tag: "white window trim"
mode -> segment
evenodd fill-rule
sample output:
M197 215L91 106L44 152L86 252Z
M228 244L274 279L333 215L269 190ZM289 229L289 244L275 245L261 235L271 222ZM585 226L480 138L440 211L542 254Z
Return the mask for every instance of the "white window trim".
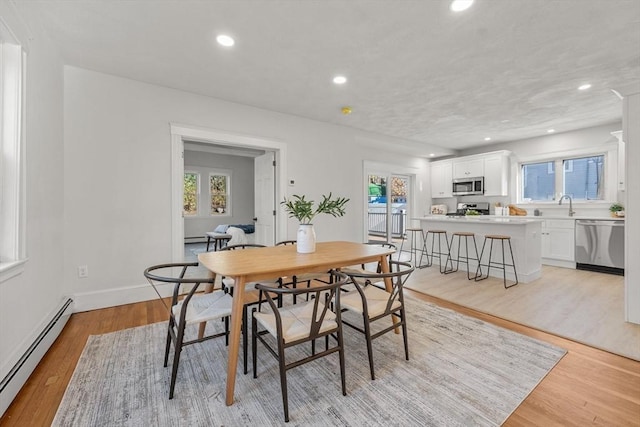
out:
M1 189L0 212L0 283L22 273L27 260L26 251L26 239L25 138L25 125L26 53L6 25L0 19L0 61L4 62L0 67L0 84L2 96L0 100L3 104L2 113L0 117L0 148L3 152L0 158L0 185ZM12 64L18 67L6 67L8 60ZM14 105L18 108L7 108L8 105Z
M231 172L226 170L219 170L213 169L209 171L208 188L208 195L207 212L207 216L210 217L216 218L228 216L228 217L232 216L231 184L232 179ZM211 176L224 176L227 178L226 183L226 194L227 208L224 213L220 214L211 214Z
M572 204L586 206L609 205L617 200L617 145L613 144L606 144L604 145L591 147L582 149L563 151L539 155L523 157L518 159L516 168L514 168L517 199L517 204L527 205L532 207L539 206L543 207L557 204L562 194L557 191L555 200L549 201L533 201L523 200L522 193L522 165L534 163L557 161L560 160L560 165L562 166L562 160L603 155L604 157L604 171L605 179L604 198L601 200L574 200ZM556 168L556 190L562 188L562 167Z

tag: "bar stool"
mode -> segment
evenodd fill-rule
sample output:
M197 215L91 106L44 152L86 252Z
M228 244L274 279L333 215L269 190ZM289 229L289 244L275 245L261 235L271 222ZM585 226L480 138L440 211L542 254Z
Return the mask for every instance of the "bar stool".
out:
M488 264L483 264L479 263L476 272L476 276L475 280L478 281L486 279L489 275L491 266L503 270L503 284L506 289L518 284L518 280L517 275L510 237L505 235L486 235L483 244L482 250L479 258L482 259L487 240L491 240ZM502 262L492 261L492 257L493 243L497 240L501 242L502 252ZM515 277L515 282L507 287L506 272L506 267L508 266L512 267ZM506 264L505 259L505 241L508 241L511 258L511 264ZM487 276L482 276L481 270L481 266L487 266Z
M447 265L449 261L450 256L449 249L449 242L447 232L443 230L427 230L425 237L424 246L426 252L428 238L431 234L431 255L429 255L427 251L427 257L429 261L427 265L429 267L433 265L433 258L439 258L440 273L444 273L447 269ZM447 250L447 252L442 252L441 243L441 238L443 234L445 238L445 247ZM435 245L436 235L438 238L438 249L439 250L435 251ZM442 262L442 258L445 254L447 257L443 266ZM451 268L453 268L453 264L451 264Z
M399 257L402 253L403 247L405 239L406 237L410 242L410 249L409 247L410 256L409 261L413 263L416 268L424 268L430 265L422 265L422 259L425 253L426 249L424 244L425 240L425 236L423 228L405 228L405 238L403 238L400 248ZM419 249L418 245L420 238L422 241L422 249ZM419 250L421 254L419 262L417 254ZM412 233L409 237L408 233ZM427 255L428 258L428 252Z
M451 269L445 270L445 274L453 273L458 271L460 262L466 264L467 270L467 276L468 280L476 279L478 272L476 269L476 274L472 277L470 274L469 263L469 259L477 261L478 265L480 264L480 258L478 254L477 246L474 232L453 232L449 248L449 259L451 259ZM469 256L469 238L473 238L473 247L475 250L475 258ZM455 260L451 256L451 252L456 236L457 238L457 256ZM460 252L462 244L461 238L464 238L465 246L465 253L463 257ZM453 267L453 261L456 261L456 265L455 270ZM479 273L482 274L481 268Z

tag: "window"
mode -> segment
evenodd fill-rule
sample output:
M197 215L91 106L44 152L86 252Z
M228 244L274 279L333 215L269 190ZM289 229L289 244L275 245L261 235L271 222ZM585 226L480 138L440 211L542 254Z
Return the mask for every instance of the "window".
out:
M604 200L604 155L595 156L564 160L563 163L563 181L564 185L563 194L567 194L575 200Z
M24 166L23 132L25 60L26 56L20 45L12 42L11 33L0 20L0 182L0 281L5 280L22 271L17 267L23 264L26 259L25 237Z
M229 186L228 188L229 178L227 175L217 174L210 174L209 178L210 186L210 215L220 215L228 213L228 202Z
M183 216L196 216L198 212L199 186L200 176L197 172L184 172L184 179L183 202Z
M565 194L571 196L574 201L605 200L605 154L597 154L580 157L568 157L533 163L521 164L521 197L523 201L532 202L550 201L557 200L560 196ZM555 171L562 171L561 175Z
M526 164L522 166L523 198L527 200L534 200L541 201L554 200L555 188L555 166L554 162L543 162L541 163Z

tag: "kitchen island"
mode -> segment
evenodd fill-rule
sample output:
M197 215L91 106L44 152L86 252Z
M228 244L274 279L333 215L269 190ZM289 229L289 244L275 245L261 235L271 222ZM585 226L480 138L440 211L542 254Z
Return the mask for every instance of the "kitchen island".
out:
M429 230L443 230L447 232L450 243L452 232L475 232L479 255L480 254L485 235L497 234L510 236L519 282L525 283L533 281L541 276L541 235L542 219L538 218L506 216L454 216L433 215L411 219L420 222L420 226L425 232ZM502 260L501 251L495 243L493 261ZM502 270L492 268L490 272L491 276L502 278ZM482 261L483 265L488 263L489 244L488 242ZM507 266L507 280L515 279L511 268ZM457 237L450 251L453 255L457 255ZM474 271L478 264L470 260L470 267ZM509 263L508 245L504 249ZM431 242L430 238L427 250L431 251ZM475 254L470 246L470 256ZM461 253L464 254L464 246Z

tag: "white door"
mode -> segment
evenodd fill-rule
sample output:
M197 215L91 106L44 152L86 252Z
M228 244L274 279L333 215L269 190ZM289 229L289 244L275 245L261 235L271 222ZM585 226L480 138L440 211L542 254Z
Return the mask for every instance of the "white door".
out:
M275 164L273 151L255 158L254 165L255 184L254 189L254 203L255 215L254 219L255 227L255 243L271 246L275 244Z

